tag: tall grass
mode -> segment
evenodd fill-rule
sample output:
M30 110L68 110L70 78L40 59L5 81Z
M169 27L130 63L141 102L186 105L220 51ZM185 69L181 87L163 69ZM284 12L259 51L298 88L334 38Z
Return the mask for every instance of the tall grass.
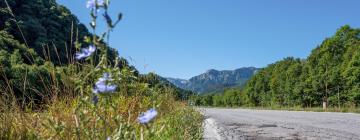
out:
M202 116L195 110L187 107L182 103L174 101L170 98L160 95L158 100L157 109L160 113L154 121L148 124L139 124L137 120L138 115L152 105L150 97L133 96L129 97L120 96L115 98L112 98L105 102L99 103L97 107L90 103L89 99L83 99L79 98L70 100L61 100L49 105L47 109L42 111L36 111L28 110L24 111L16 110L7 111L0 114L0 139L105 139L109 137L113 139L197 139L201 139L202 135Z
M116 139L202 139L202 115L182 102L176 101L174 96L176 91L172 88L153 85L143 82L146 76L135 76L133 71L126 67L120 69L116 67L105 69L114 75L114 83L119 87L116 92L108 93L99 95L99 101L95 104L93 101L92 87L99 72L96 71L92 73L94 66L87 64L69 65L65 67L57 67L52 65L47 68L48 72L48 76L38 78L40 83L46 87L43 91L38 91L39 95L44 94L41 99L41 104L35 103L38 99L29 97L30 101L21 102L13 89L15 82L7 81L8 85L1 85L2 92L0 100L0 139L105 139L109 138ZM155 108L159 113L154 120L146 124L140 124L138 120L138 115L150 108ZM26 78L23 78L22 85L27 85L26 89L38 90L30 85L26 84Z

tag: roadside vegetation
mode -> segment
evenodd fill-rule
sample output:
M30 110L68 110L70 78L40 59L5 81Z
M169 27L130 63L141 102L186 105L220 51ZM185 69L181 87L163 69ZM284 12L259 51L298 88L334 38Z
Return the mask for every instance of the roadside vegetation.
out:
M250 107L259 107L276 109L311 110L323 110L323 105L327 107L327 111L355 112L359 112L360 102L360 29L355 29L346 25L342 27L331 37L325 39L322 44L315 48L306 59L302 59L289 57L269 65L259 71L249 80L244 88L240 89L228 89L221 93L203 96L193 96L191 102L196 105L207 106L237 107L241 106Z
M110 34L121 20L123 15L121 13L113 19L107 12L110 7L110 0L87 0L83 2L89 10L92 21L90 21L91 32L73 16L66 7L58 5L55 0L29 0L23 1L5 0L0 2L0 115L0 139L127 139L202 139L202 115L184 102L190 93L177 88L162 79L155 74L142 75L124 59L120 57L116 50L108 46ZM107 27L105 32L98 31L98 21L104 21Z

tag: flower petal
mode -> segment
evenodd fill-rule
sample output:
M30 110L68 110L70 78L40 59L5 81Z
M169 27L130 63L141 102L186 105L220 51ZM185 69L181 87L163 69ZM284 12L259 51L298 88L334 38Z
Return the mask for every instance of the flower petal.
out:
M92 45L91 45L87 48L82 48L79 53L78 51L75 55L77 55L74 57L78 60L88 57L94 53L96 49L96 47Z
M153 108L149 110L144 113L143 113L138 117L138 121L142 124L148 123L157 116L157 111Z

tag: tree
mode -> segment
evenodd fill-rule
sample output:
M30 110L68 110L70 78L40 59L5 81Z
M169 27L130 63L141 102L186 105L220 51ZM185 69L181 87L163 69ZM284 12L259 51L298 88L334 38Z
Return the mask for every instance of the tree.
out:
M360 77L359 63L360 59L359 55L360 51L359 47L360 43L359 37L360 31L359 29L353 29L346 25L342 27L331 37L324 40L323 43L313 50L308 58L304 60L297 59L289 57L268 66L257 73L253 78L249 80L244 90L249 100L250 104L258 106L280 105L281 106L294 106L299 105L307 107L310 106L320 106L323 100L333 106L340 106L346 103L352 103L358 105Z

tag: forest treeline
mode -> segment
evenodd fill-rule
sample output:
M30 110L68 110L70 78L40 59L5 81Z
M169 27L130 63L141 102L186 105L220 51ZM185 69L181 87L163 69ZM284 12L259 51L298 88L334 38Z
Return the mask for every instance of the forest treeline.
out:
M227 90L223 93L219 94L202 96L196 96L192 97L193 103L197 105L228 106L285 106L320 107L325 101L329 106L336 107L351 107L360 106L360 29L354 29L347 25L342 27L331 37L324 40L321 45L317 46L306 59L288 57L282 60L269 65L256 73L247 83L243 89L233 89Z

